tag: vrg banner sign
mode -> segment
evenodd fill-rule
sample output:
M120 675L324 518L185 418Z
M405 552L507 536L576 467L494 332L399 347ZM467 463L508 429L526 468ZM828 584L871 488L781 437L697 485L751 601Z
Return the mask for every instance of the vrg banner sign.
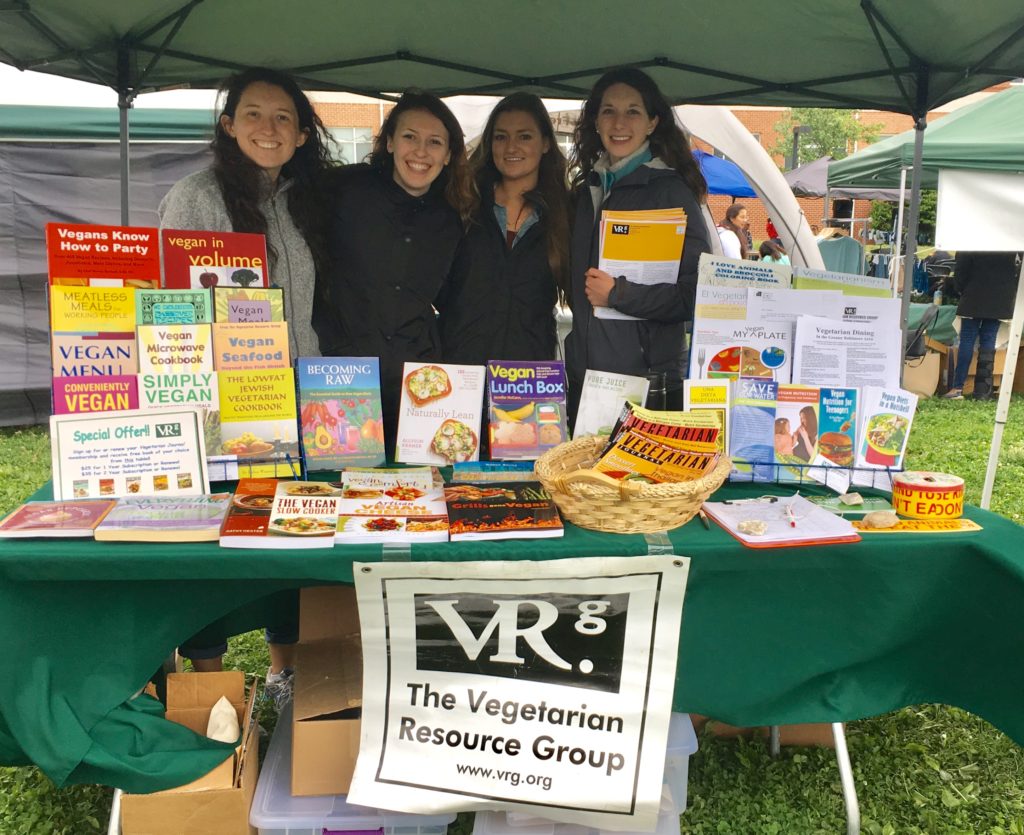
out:
M682 556L502 562L356 564L355 572L364 656L362 731L360 753L348 799L351 803L423 814L472 809L517 809L557 820L614 830L653 830L658 816L682 607L689 562Z

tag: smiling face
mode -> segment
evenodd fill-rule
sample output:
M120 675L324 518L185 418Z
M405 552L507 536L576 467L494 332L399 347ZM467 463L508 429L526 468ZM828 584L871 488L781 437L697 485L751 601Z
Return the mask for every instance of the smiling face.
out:
M610 86L603 94L596 119L597 132L612 165L634 153L648 138L658 123L658 118L649 115L644 104L642 96L636 89L623 83L617 83Z
M528 191L536 187L542 155L550 150L550 141L543 136L533 116L526 112L513 110L501 113L495 120L491 141L492 156L495 166L507 185L514 183L521 191Z
M242 153L262 169L276 182L282 167L291 160L297 148L305 144L309 131L300 128L298 116L294 103L288 93L281 87L263 82L254 82L245 88L240 98L233 118L225 114L221 116L221 125L227 134L236 140Z
M450 161L449 134L443 123L429 112L422 110L411 110L403 113L398 117L394 133L387 141L387 152L392 154L394 163L393 176L396 183L412 196L423 196Z

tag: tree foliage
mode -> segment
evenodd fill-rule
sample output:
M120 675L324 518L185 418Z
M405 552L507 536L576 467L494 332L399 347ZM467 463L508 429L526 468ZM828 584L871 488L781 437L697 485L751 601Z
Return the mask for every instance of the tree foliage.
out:
M823 156L830 156L834 159L842 159L852 151L854 143L870 143L877 139L883 127L882 123L865 123L853 111L817 108L795 108L774 126L779 139L771 152L782 156L791 164L794 128L800 127L805 130L799 134L799 154L796 166L815 160Z

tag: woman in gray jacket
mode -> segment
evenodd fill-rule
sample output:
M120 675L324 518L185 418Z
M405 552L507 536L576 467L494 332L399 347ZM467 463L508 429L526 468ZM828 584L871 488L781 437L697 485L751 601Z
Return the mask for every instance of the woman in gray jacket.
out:
M215 128L213 165L176 182L159 206L160 228L258 233L266 236L271 286L282 287L292 357L319 356L318 341L311 326L316 272L326 259L326 207L322 176L329 167L326 133L308 98L288 74L265 68L250 68L228 79L222 88L223 106Z
M171 188L159 207L161 228L258 233L266 236L271 284L282 288L292 357L319 356L318 341L312 326L317 268L324 262L326 216L321 177L329 165L325 131L309 100L290 76L267 68L250 68L227 80L222 88L223 106L215 128L213 166L182 179ZM287 592L282 603L293 615L266 630L271 660L266 689L279 708L291 697L294 648L297 637L297 594ZM198 671L219 671L227 644L215 623L179 647Z
M583 106L575 134L575 146L570 166L577 171L573 183L576 208L571 240L571 304L574 326L566 341L567 372L570 390L570 413L574 418L586 369L644 376L665 374L667 409L682 409L686 324L692 319L699 255L712 249L701 207L707 192L706 183L668 103L651 78L639 70L627 67L609 71L597 82ZM641 285L598 269L600 216L602 210L642 210L681 207L688 218L677 283ZM609 307L635 318L626 320L595 318L594 307Z

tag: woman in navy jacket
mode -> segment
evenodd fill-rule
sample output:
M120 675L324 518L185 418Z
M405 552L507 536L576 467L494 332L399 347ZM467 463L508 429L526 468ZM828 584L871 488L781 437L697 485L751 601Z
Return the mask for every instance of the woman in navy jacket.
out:
M388 456L393 456L403 368L405 361L440 361L442 356L434 305L447 280L465 224L474 212L475 192L465 156L462 130L450 110L436 95L420 91L406 91L389 114L376 140L368 164L349 165L339 171L334 185L329 234L330 266L320 288L323 305L314 320L322 356L376 356L380 357L382 407Z
M699 255L712 249L701 209L708 189L668 103L650 77L639 70L627 67L609 71L597 82L584 105L576 130L573 156L575 216L571 241L571 304L574 326L566 341L567 372L570 390L570 413L574 417L586 369L637 375L665 373L668 409L682 409L686 322L692 320ZM639 285L597 269L599 240L598 227L601 210L639 210L682 207L688 219L677 284ZM593 315L595 306L610 307L637 319L598 319Z
M470 160L480 195L480 207L457 254L450 282L438 304L445 361L479 365L491 360L553 360L557 351L555 306L568 280L568 205L565 175L565 160L557 144L549 115L538 96L526 93L514 93L498 103L490 115L478 146Z

